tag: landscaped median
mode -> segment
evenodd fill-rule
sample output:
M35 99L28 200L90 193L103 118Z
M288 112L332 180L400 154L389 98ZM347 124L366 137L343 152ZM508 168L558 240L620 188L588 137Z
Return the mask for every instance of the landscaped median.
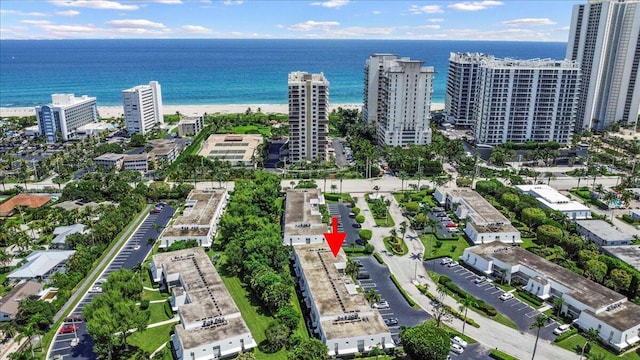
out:
M390 278L399 291L405 299L410 306L413 307L416 305L415 301L409 296L399 283L393 274L392 275L391 273Z
M395 236L386 236L383 240L386 250L396 255L400 255L401 256L407 254L408 250L406 243L399 237Z
M421 285L417 285L418 290L426 296L432 301L436 303L440 306L444 306L447 312L451 314L457 318L476 328L480 327L473 319L467 316L465 320L464 315L460 313L456 310L445 304L443 304L438 300L436 296L428 292L427 286Z

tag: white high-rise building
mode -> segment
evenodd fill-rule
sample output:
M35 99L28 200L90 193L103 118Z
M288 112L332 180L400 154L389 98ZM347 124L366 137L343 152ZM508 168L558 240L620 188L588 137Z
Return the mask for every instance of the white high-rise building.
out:
M474 125L473 114L475 105L480 68L480 64L482 60L492 60L494 56L478 53L450 53L445 104L445 111L449 122L461 127L471 127Z
M288 77L289 127L289 158L291 162L308 161L319 159L326 160L327 156L328 116L327 112L329 99L329 81L325 78L323 73L317 74L312 74L305 72L291 72Z
M150 81L149 85L141 85L128 89L122 91L122 95L126 129L129 136L136 134L140 134L144 135L152 129L155 125L164 123L163 116L161 88L160 84L156 81Z
M592 0L585 4L574 5L566 55L567 59L581 63L583 84L578 106L576 130L589 129L601 130L612 123L621 122L628 124L636 124L640 102L640 74L638 70L640 59L640 4L638 0Z
M545 142L555 141L562 144L568 143L575 126L577 104L580 86L580 67L576 62L567 60L534 59L529 60L499 59L481 60L475 110L473 132L476 142L480 144L495 145L511 142L519 143L528 141Z
M407 58L398 58L391 54L373 54L365 63L364 103L363 114L365 121L376 126L378 145L405 146L412 144L426 144L431 142L430 115L430 109L433 77L435 72L433 67L423 67L424 62Z
M52 103L48 105L38 106L35 109L37 117L40 134L44 135L47 139L47 143L54 143L59 140L67 141L75 136L77 128L87 124L98 121L98 114L95 97L89 97L85 95L79 98L76 97L72 94L52 94Z

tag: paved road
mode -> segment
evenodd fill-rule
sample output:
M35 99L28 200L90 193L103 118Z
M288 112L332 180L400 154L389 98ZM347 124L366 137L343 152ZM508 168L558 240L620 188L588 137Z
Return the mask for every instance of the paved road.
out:
M359 240L359 228L354 228L353 225L357 223L354 219L349 217L351 209L344 204L328 204L327 208L329 213L331 217L338 217L339 223L338 232L346 232L347 236L343 244L343 247L363 247L355 242Z
M132 269L144 260L152 250L154 244L147 241L150 238L157 239L159 233L155 230L153 225L157 224L163 227L169 222L175 210L168 205L158 214L149 214L136 230L134 234L130 237L115 257L113 257L106 269L101 273L98 282L106 278L111 273L123 268ZM64 359L76 359L80 360L97 358L93 351L94 341L88 333L86 329L86 323L82 322L64 322L62 326L73 324L79 327L76 333L60 334L59 329L48 351L47 360L57 355L62 355ZM86 292L79 303L70 313L74 315L81 315L85 305L91 302L94 296L101 296L97 292ZM71 341L77 336L80 342L75 346L71 348Z

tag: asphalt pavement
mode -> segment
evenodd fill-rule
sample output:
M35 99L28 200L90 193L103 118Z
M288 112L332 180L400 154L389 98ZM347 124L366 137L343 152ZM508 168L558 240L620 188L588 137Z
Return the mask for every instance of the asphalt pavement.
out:
M123 268L132 269L142 262L151 251L161 229L156 230L153 225L157 224L163 228L167 225L175 210L168 205L158 214L149 214L101 274L99 279L105 279L111 273ZM98 359L93 350L94 341L86 330L86 322L75 322L63 322L62 326L72 324L79 327L75 333L60 334L58 329L49 351L49 359L59 354L64 359L75 359L79 360L90 359ZM72 311L71 315L81 315L85 305L91 302L94 297L101 294L94 292L87 292ZM72 346L72 342L75 337L79 339L77 345ZM146 240L151 238L155 240L151 243Z
M345 204L340 204L335 203L327 205L328 211L331 217L337 217L339 221L338 232L346 232L347 236L343 244L343 247L361 247L364 245L359 245L355 242L360 239L359 232L360 228L355 228L353 225L357 223L354 218L350 218L349 215L351 213L351 209Z

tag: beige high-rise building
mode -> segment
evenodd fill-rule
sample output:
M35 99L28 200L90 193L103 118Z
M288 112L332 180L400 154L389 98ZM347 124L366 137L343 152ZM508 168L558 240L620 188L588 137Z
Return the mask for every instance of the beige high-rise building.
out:
M289 128L289 158L290 162L311 161L315 159L327 160L328 113L329 91L329 83L323 73L317 74L312 74L305 72L291 72L288 77Z
M147 85L141 85L128 89L122 91L123 107L124 112L126 129L129 136L136 134L140 134L144 135L157 125L164 123L163 116L161 88L157 81L152 81Z
M412 144L426 144L431 142L430 115L431 96L433 89L433 78L435 71L433 67L424 67L424 62L407 58L398 58L392 54L374 54L365 62L365 73L364 96L363 118L367 123L376 125L378 145L405 146Z
M639 113L640 97L640 74L639 70L640 54L640 2L636 0L592 0L585 4L574 5L566 55L567 59L580 62L582 71L582 89L578 104L576 130L602 130L611 124L619 122L630 125L635 124Z

